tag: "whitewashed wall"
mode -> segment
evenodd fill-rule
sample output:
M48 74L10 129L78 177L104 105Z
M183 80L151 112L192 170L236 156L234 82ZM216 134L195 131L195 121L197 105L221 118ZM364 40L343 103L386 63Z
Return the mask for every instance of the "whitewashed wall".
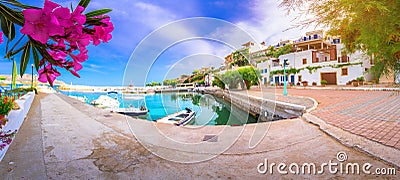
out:
M269 64L270 66L270 61L264 61L266 62L259 63L258 62L257 67L261 72L262 79L261 80L262 84L267 84L269 81L270 75L269 77L270 73L270 71ZM266 72L264 71L267 70ZM265 81L266 78L266 83Z

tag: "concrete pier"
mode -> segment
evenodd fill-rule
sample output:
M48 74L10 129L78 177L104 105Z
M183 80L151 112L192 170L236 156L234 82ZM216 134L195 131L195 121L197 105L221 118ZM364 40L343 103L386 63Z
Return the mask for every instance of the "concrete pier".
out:
M302 116L306 110L305 106L293 104L285 102L278 101L250 95L242 93L232 91L212 90L205 90L204 93L213 95L217 97L222 98L237 107L247 112L256 117L260 117L260 121L269 121L276 115L284 119Z

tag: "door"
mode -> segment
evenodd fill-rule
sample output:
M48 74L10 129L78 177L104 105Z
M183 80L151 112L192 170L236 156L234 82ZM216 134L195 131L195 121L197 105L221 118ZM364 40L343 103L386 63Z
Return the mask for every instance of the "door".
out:
M295 76L293 75L291 75L290 78L290 82L294 84L295 80Z
M275 84L278 85L279 85L279 76L275 76Z
M337 73L335 72L331 72L329 73L321 73L321 80L325 80L327 81L327 85L337 85Z

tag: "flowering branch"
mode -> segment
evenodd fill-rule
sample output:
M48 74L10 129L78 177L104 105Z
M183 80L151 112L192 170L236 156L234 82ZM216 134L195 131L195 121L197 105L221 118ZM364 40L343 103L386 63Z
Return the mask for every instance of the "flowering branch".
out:
M43 8L25 5L13 0L0 0L0 11L1 29L7 39L6 58L10 59L14 55L21 53L20 66L20 74L23 75L26 69L32 53L33 60L39 75L38 81L48 83L52 86L55 79L61 75L57 69L60 68L65 69L77 77L80 77L77 72L82 69L82 63L88 59L88 53L87 46L91 43L96 46L103 42L105 43L110 41L112 37L111 32L115 29L108 16L104 14L111 12L111 9L103 9L97 10L83 14L84 10L89 5L90 0L81 0L78 5L74 10L62 6L49 0L45 0ZM20 33L24 34L14 45L9 51L9 42L13 41L15 37L15 25L22 26ZM28 38L26 43L14 51L26 34ZM14 7L10 9L7 5ZM2 39L0 37L0 44Z

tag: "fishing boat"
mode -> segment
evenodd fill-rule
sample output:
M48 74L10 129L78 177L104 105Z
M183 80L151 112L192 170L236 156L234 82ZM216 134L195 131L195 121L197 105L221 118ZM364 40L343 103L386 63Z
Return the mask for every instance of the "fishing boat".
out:
M114 112L130 116L139 116L148 115L146 114L150 111L144 106L139 107L141 108L136 108L132 106L128 108L119 108L111 109L112 112Z
M159 119L156 122L171 124L173 124L179 126L183 126L190 122L195 116L195 112L193 111L189 108L185 108L185 110L175 113Z

